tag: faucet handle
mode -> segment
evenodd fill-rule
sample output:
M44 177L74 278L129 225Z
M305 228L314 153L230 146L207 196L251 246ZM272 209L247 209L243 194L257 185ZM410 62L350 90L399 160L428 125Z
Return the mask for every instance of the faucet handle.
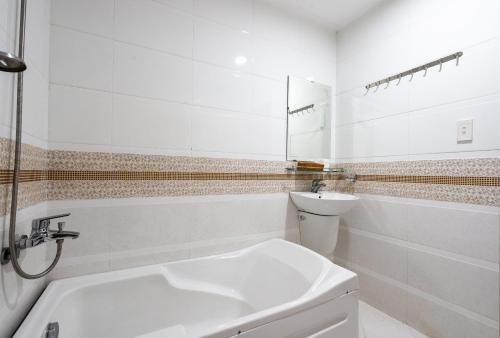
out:
M35 219L32 220L32 235L36 233L36 234L41 233L46 233L52 219L55 219L70 216L70 213L64 213L66 214L61 214L44 217Z
M59 232L60 232L64 229L66 222L62 221L57 223Z
M53 219L61 218L66 217L71 215L71 213L65 213L63 214L54 215L40 218L38 218L33 220L33 223L37 222L38 223L45 221L49 221Z

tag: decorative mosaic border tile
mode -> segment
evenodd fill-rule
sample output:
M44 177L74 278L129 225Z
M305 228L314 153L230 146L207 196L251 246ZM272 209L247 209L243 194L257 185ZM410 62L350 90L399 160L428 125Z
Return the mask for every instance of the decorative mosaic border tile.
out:
M18 203L18 208L22 209L48 200L48 181L38 181L34 182L28 182L19 184ZM5 215L10 211L11 193L11 185L0 185L0 215Z
M353 184L345 180L343 175L308 173L290 173L286 169L291 163L283 161L268 161L153 155L69 151L48 151L29 145L23 145L20 197L19 207L24 207L48 200L115 198L224 194L261 193L299 191L308 191L311 179L320 178L325 180L326 190L350 193L363 193L500 206L500 158L356 163L344 163L336 166L346 169L346 174L357 174L357 182ZM10 183L12 179L12 144L10 140L0 138L0 214L5 214L9 207L10 195Z
M359 175L385 175L408 176L437 176L490 177L500 177L500 158L476 158L474 159L459 159L437 160L404 161L384 162L346 163L342 163L335 165L340 168L343 168L349 172L353 172Z
M275 161L255 160L225 159L181 156L149 155L136 154L87 152L67 151L51 151L48 151L48 162L50 165L50 170L65 171L141 171L148 172L192 172L225 173L285 173L289 163L285 161Z
M470 186L448 185L444 184L438 185L434 184L412 183L360 181L355 184L354 192L409 198L455 202L500 207L500 186Z
M85 199L118 198L176 196L219 194L273 193L278 192L303 191L310 188L310 181L286 180L272 180L264 181L260 180L248 181L235 180L213 181L201 181L197 180L181 181L119 181L49 181L48 186L50 200Z
M21 159L21 170L48 170L48 151L44 149L27 144L22 144ZM14 142L8 139L2 138L0 136L0 169L13 169L14 155Z

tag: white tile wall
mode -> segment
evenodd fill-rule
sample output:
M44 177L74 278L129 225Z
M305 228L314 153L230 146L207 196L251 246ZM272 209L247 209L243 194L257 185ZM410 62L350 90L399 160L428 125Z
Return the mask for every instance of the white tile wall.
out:
M51 31L50 66L50 82L55 84L80 87L107 91L111 91L113 82L113 44L110 40L94 35L82 33L81 32L63 27L52 25Z
M286 97L286 75L313 77L318 81L333 85L335 81L335 37L333 33L300 21L255 0L170 1L166 0L121 0L97 2L80 0L53 1L51 56L51 83L60 87L78 87L99 92L99 97L107 102L110 94L114 94L112 109L113 128L103 125L84 133L75 129L78 124L71 114L79 114L88 104L85 97L70 96L76 107L64 118L59 100L70 102L60 97L71 90L54 89L58 94L51 95L51 134L49 142L51 148L60 149L108 151L136 151L188 155L204 153L212 156L266 159L285 159ZM99 109L107 112L98 121L109 121L108 106ZM124 113L126 96L131 103ZM92 121L97 112L93 112L87 118ZM129 119L118 122L119 117ZM93 17L87 21L81 17ZM80 136L71 139L72 134ZM82 121L84 126L91 123Z
M453 203L407 199L372 195L360 195L361 201L351 212L344 216L335 255L338 262L359 273L362 299L402 321L432 337L494 337L498 335L499 319L499 274L500 208ZM427 313L436 313L440 321Z
M500 91L500 70L496 60L500 59L500 25L495 15L500 9L500 2L491 0L469 1L396 0L387 2L337 33L337 104L334 134L336 139L335 157L338 161L357 162L499 156L500 152L500 121L497 114ZM500 210L475 206L364 195L359 206L345 216L337 250L337 260L359 273L362 297L368 302L432 337L498 337ZM404 78L398 86L395 81L386 89L372 90L365 96L364 85L458 51L465 53L457 68L452 61L444 65L442 72L432 68L425 78L417 73L412 82ZM457 120L473 119L473 143L457 144Z
M282 113L287 110L286 109L287 102L286 101L287 89L286 84L270 79L257 76L253 76L252 81L253 93L252 108L251 113L285 120L287 115Z
M231 112L207 108L195 108L193 113L192 132L192 149L194 153L213 152L228 154L248 154L256 156L263 155L267 158L271 158L280 159L285 149L285 144L278 142L286 136L286 126L283 120L279 119L267 119L263 117L244 114L236 115Z
M76 30L90 33L107 37L113 37L114 31L113 21L115 6L115 0L90 0L86 1L74 0L52 0L51 19L51 24L61 26L70 27Z
M407 297L407 291L402 288L400 288L388 283L383 279L376 278L373 274L365 273L359 269L357 269L351 264L347 266L352 270L356 272L359 278L360 288L362 291L361 298L369 304L381 310L385 313L403 322L406 322L407 306L406 301Z
M404 155L408 153L408 134L409 124L407 115L397 115L384 118L364 121L350 125L345 125L337 128L334 132L336 139L336 155L338 159L378 157L385 156Z
M407 208L402 208L400 203L391 201L372 199L361 199L359 204L343 217L349 219L349 225L354 228L367 231L378 234L404 240L408 237L405 225L408 219L408 212Z
M195 104L205 106L219 108L241 112L250 112L252 100L252 79L251 75L220 67L219 68L206 64L198 62L194 64L194 100Z
M464 312L460 309L456 311L451 311L448 305L434 299L420 296L409 292L408 297L408 323L415 327L421 328L421 331L431 337L447 337L470 338L494 338L498 337L498 325L489 322L483 323L479 320L475 320L470 313Z
M25 58L29 68L24 74L24 114L23 139L28 143L46 148L47 138L48 91L48 52L49 30L48 24L50 9L50 1L45 0L37 2L27 10L27 18L30 23L26 26L27 34L33 34L27 40L25 46ZM0 137L15 137L12 125L12 118L14 113L15 91L15 85L16 75L11 73L0 73L0 88L2 92L0 96ZM17 30L16 11L16 6L7 1L2 1L2 15L7 15L0 24L0 50L17 54L17 44L15 36Z
M46 82L49 76L49 58L48 47L50 44L50 37L47 24L50 20L50 14L51 10L50 1L44 0L46 1L37 1L30 3L30 7L27 11L26 21L30 23L26 25L25 40L25 57L29 63L30 68L36 68L37 72L41 75Z
M189 150L191 141L191 128L190 124L192 107L160 100L148 99L122 95L113 95L112 144L117 145L135 147L154 148L160 145L166 145L173 150L180 149L187 151Z
M449 302L463 307L498 322L499 288L499 276L498 269L489 269L460 261L422 251L409 249L408 252L408 284L415 288Z
M500 116L496 113L500 108L500 95L494 95L459 103L446 105L445 106L421 110L411 115L409 122L411 126L409 136L409 143L410 153L415 154L448 152L471 151L475 151L495 149L500 149L500 137L498 137L500 129ZM460 144L456 143L457 133L457 124L450 121L468 120L472 118L474 127L473 134L474 139L472 143ZM432 121L431 125L428 121Z
M4 0L0 2L0 35L4 41L8 41L9 48L5 50L13 51L14 45L14 38L16 30L17 30L16 17L17 4L10 1Z
M26 137L24 138L26 142L44 148L46 148L48 116L48 94L49 90L48 85L48 78L45 77L33 67L30 72L24 72L23 99L23 133L32 137ZM30 138L38 141L32 142L29 141Z
M115 17L115 39L120 41L187 57L191 57L193 46L193 17L173 8L154 1L128 0L121 0L116 2Z
M152 0L158 3L166 4L171 6L187 12L188 13L193 13L194 4L194 0Z
M23 131L22 136L23 142L45 148L47 144L49 64L50 16L50 0L30 1L27 7L27 19L25 49L25 59L29 68L24 72L23 121ZM22 279L14 272L11 265L1 265L0 270L0 337L10 337L41 292L47 281L43 279L33 281ZM13 74L0 72L0 137L14 138L13 123L15 104L15 81L17 76ZM17 14L18 1L0 0L0 50L17 54L16 33L18 29ZM38 272L49 264L48 260L54 256L55 246L43 246L21 255L21 264L24 269L30 272ZM31 219L46 216L46 203L40 203L34 206L20 210L17 216L17 232L30 233ZM7 244L9 221L8 217L0 217L0 237L3 241L2 248Z
M400 222L400 224L408 224L407 231L408 240L415 243L450 252L495 263L499 263L498 250L498 239L500 235L499 222L499 217L497 213L485 212L481 210L474 211L451 207L444 210L442 207L429 205L409 204L406 209L408 217Z
M81 237L77 240L65 243L65 254L52 278L128 267L139 264L151 264L169 260L193 257L231 250L271 238L285 238L295 242L298 240L298 226L295 208L285 193L276 194L200 196L163 198L48 202L48 212L53 214L61 212L72 212L67 224L74 230L81 232Z
M214 0L210 1L200 0L194 0L194 11L196 15L207 18L226 25L241 31L252 32L253 22L253 2L244 0Z
M192 102L193 64L187 59L163 53L152 50L121 43L115 43L115 59L113 84L115 92L134 96L154 98L177 102Z
M112 126L113 101L111 93L74 87L57 85L53 84L50 88L50 93L51 109L49 115L49 139L59 142L95 144L111 144L111 139L110 131ZM74 102L80 102L76 106Z
M384 238L376 237L353 231L350 231L348 235L348 254L346 258L351 262L355 264L367 267L382 274L400 282L405 282L407 279L407 265L406 248L393 242L384 240ZM347 231L343 229L341 232Z
M435 57L451 49L460 49L475 45L492 38L499 36L500 30L500 25L495 14L500 10L500 4L494 0L485 0L470 2L465 0L451 1L442 0L436 1L424 1L423 3L417 0L412 0L409 25L412 36L412 50L415 61L420 60L422 61L428 51L432 52ZM449 9L453 14L446 17L446 25L442 25L443 21L442 11L448 11ZM425 17L425 21L421 19Z
M194 42L193 57L198 60L213 64L245 71L251 71L254 57L253 54L251 33L244 31L228 29L228 27L203 19L196 19L194 23Z
M336 137L337 143L335 157L342 161L368 161L388 159L395 155L400 159L431 158L433 154L460 157L463 152L474 152L478 156L491 156L480 151L500 151L500 140L499 123L496 104L500 90L500 69L497 61L500 57L500 26L492 14L500 10L498 1L484 0L472 2L443 0L435 1L413 1L388 2L338 33L338 53ZM388 89L372 90L365 96L364 85L458 51L465 52L457 68L453 62L445 64L441 73L434 67L424 79L422 73L416 74L411 84L406 77L398 87L395 80ZM474 118L474 141L469 144L456 144L456 122L464 118ZM374 121L379 121L377 132L361 132ZM407 118L407 126L395 124ZM394 147L394 140L399 140L399 149Z

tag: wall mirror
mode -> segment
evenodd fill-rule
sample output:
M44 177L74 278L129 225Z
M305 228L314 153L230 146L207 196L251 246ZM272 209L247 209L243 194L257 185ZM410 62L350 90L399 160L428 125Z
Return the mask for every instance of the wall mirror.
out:
M310 160L329 159L331 156L331 87L326 85L307 80L289 76L287 82L287 160Z

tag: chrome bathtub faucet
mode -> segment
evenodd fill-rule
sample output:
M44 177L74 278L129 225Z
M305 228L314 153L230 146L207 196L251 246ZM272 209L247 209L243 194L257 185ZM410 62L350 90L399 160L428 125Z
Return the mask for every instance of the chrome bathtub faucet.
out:
M315 179L312 181L311 192L316 193L317 193L321 190L320 189L326 186L326 183L322 182L324 181L320 179Z
M79 237L80 233L72 231L67 231L63 230L66 222L58 222L58 230L49 229L51 220L65 217L70 216L70 212L65 214L56 215L45 217L40 218L32 220L32 229L31 233L29 237L25 235L21 237L20 246L19 244L20 249L23 249L36 246L45 242L61 239L63 240L67 238L75 239Z
M18 236L16 240L16 251L18 257L20 250L35 247L41 244L51 241L57 241L58 243L68 238L75 239L79 237L80 233L73 231L64 231L65 222L57 222L58 230L50 229L51 220L70 216L70 212L65 214L62 214L39 218L33 220L31 234ZM10 253L6 247L2 252L1 263L6 265L10 260Z

